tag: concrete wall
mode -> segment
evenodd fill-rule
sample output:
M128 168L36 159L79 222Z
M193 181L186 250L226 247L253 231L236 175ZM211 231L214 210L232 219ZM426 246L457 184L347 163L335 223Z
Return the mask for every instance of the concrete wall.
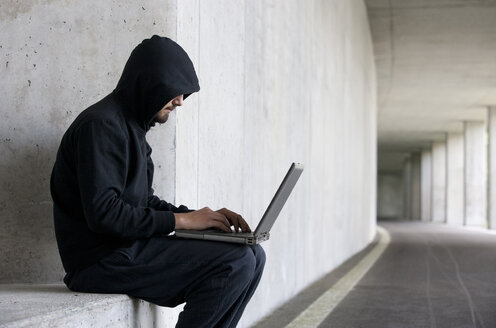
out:
M464 146L465 156L465 225L472 226L487 227L486 209L487 203L487 147L486 126L486 122L465 122Z
M268 259L262 282L246 311L242 326L267 313L362 248L373 238L376 212L376 92L374 63L365 6L361 1L225 1L207 2L191 0L178 2L178 39L193 56L199 74L202 90L177 113L176 202L194 206L229 207L240 212L255 226L291 162L299 161L305 164L305 170L292 196L273 228L270 241L264 244Z
M8 1L2 3L0 13L0 87L2 91L0 129L1 133L0 144L0 282L59 282L63 275L53 231L52 204L49 192L49 179L57 148L63 133L78 113L113 90L129 54L138 41L154 33L175 35L176 16L167 14L174 11L175 5L163 1L103 2L94 0L66 3L58 1L40 1L29 0L20 2ZM158 146L158 139L162 140L154 155L161 168L156 171L160 182L158 192L167 197L173 197L174 179L170 179L170 174L174 174L173 162L174 125L149 134L152 144Z
M1 85L4 97L1 102L0 174L3 178L0 199L1 248L0 282L59 282L63 274L54 240L48 180L58 144L65 129L80 111L112 91L130 52L137 43L155 33L170 36L184 46L198 70L202 91L187 99L185 106L167 124L148 133L156 168L155 189L163 198L193 207L210 206L214 208L225 206L240 212L254 227L291 162L298 161L305 163L305 172L273 230L271 240L264 244L268 258L265 274L240 326L246 326L258 319L364 247L374 237L376 209L376 77L366 10L362 1L218 1L180 0L113 2L86 1L66 3L47 1L9 2L1 11L0 31Z
M448 224L459 225L463 225L464 219L464 142L463 133L448 133L447 140L447 193L446 220Z
M378 175L377 200L377 216L379 220L383 219L388 220L396 220L403 219L404 214L403 211L404 194L403 177L401 172L387 172L381 173L380 171Z
M432 222L446 222L446 141L436 141L433 143L432 154L433 167L432 174L433 187L432 202Z
M432 150L423 150L421 154L421 221L431 221L432 217Z

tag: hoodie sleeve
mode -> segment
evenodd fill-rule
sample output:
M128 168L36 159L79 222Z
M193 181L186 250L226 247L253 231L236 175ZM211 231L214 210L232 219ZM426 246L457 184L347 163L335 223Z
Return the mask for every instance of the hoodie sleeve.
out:
M77 141L75 145L77 178L79 182L82 205L85 218L90 229L98 233L111 235L126 239L146 238L156 234L167 234L173 231L175 227L175 219L172 211L158 211L150 207L135 207L121 199L121 195L125 187L128 169L128 141L117 122L109 120L95 120L87 122L80 127L77 134Z
M152 150L148 143L146 143L147 151L147 174L149 191L148 194L148 206L156 210L163 211L171 211L174 213L184 213L194 211L189 209L187 206L181 205L177 207L165 201L154 195L154 191L152 187L154 171L154 165L151 156Z

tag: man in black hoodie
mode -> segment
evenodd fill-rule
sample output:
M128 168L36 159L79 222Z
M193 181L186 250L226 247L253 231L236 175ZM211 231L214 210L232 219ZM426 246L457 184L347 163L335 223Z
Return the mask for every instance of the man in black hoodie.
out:
M182 205L177 207L155 196L152 187L154 166L151 157L151 149L146 140L146 132L157 123L166 123L169 114L191 94L200 90L198 80L192 63L182 48L170 39L156 36L145 40L133 50L115 90L110 94L81 113L75 120L63 136L51 177L51 191L54 204L55 231L60 254L66 274L64 282L71 290L83 292L112 293L123 293L146 300L158 305L171 307L186 302L176 327L235 327L260 280L266 257L261 247L182 239L168 235L176 229L196 229L215 228L230 232L232 225L236 231L250 231L249 227L240 215L226 209L213 211L208 208L194 211Z

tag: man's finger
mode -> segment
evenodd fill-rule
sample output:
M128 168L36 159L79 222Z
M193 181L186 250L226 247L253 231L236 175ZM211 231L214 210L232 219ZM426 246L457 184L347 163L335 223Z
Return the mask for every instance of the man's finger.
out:
M237 232L242 231L240 232L244 232L243 224L242 219L240 215L235 215L235 220L237 224Z
M222 221L214 220L214 227L215 227L221 230L222 231L227 232L231 232L230 226L229 228L224 225Z
M231 231L231 226L227 218L223 215L219 213L217 213L217 215L213 218L224 225L229 232Z
M240 216L241 225L242 225L243 232L251 232L251 230L249 226L245 220Z
M236 218L235 220L231 220L232 224L233 223L235 230L235 232L239 232L240 225L238 220Z
M235 229L236 233L238 231L239 223L234 219L233 218L230 212L230 211L222 209L222 210L217 211L218 214L224 217L229 225L229 229L231 229L231 225L233 225Z
M235 232L240 232L240 230L243 231L242 222L240 219L241 217L233 212L229 213L232 214L230 218L230 219L233 224L235 228Z
M220 229L225 232L231 232L231 230L230 225L225 216L219 214L219 215L214 216L213 219L216 227Z
M232 211L225 208L223 208L216 211L219 214L225 216L230 223L234 226L236 232L242 231L243 232L251 232L251 230L249 226L246 222L242 217L242 216Z

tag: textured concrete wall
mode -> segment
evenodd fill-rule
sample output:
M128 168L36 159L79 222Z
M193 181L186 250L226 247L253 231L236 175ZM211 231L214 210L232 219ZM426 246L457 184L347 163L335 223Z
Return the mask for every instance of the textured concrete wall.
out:
M305 164L305 172L273 230L271 240L264 244L268 257L264 278L240 326L245 326L258 319L364 247L374 237L376 209L376 76L366 9L362 1L223 1L209 2L196 0L83 2L45 1L2 2L0 30L1 85L4 97L1 102L0 174L2 178L0 195L1 251L0 282L49 282L61 280L62 272L54 238L48 180L58 144L63 132L78 113L111 91L132 48L144 38L156 33L174 38L188 51L198 71L202 90L190 98L167 125L154 129L149 135L156 167L155 189L163 198L192 206L228 207L241 213L255 226L291 162L299 161Z
M415 221L420 220L421 214L421 160L420 153L413 153L411 157L411 200L410 219Z
M464 146L465 156L465 224L471 226L487 227L486 210L487 198L487 149L486 126L486 122L465 122Z
M447 140L447 194L446 217L446 221L448 224L459 225L463 225L464 211L464 142L463 133L448 133Z
M488 108L488 177L488 224L490 229L496 229L496 106L492 106Z
M77 2L25 0L21 2L4 0L0 5L0 87L2 91L0 129L1 133L0 144L0 282L49 282L60 281L63 273L54 239L51 197L49 193L49 178L58 145L63 133L70 123L81 111L113 90L131 50L138 42L154 33L174 36L176 22L174 12L176 6L163 1L103 2L94 0ZM153 145L158 145L158 139L162 140L154 155L157 165L163 169L157 172L159 180L158 193L173 198L173 162L174 125L150 133L150 140Z
M403 218L403 201L404 203L403 195L404 191L402 174L399 172L397 173L379 173L378 177L377 198L378 199L377 206L377 215L378 219L398 220Z
M178 2L178 40L194 58L202 90L177 113L177 148L176 201L196 207L208 206L215 208L225 206L241 212L252 226L256 225L291 162L299 161L305 164L305 171L273 229L270 241L264 244L268 259L264 276L240 326L246 325L266 314L367 244L374 235L376 208L376 92L374 63L365 6L361 1L215 1L183 0Z
M421 154L421 221L431 221L432 217L432 150L423 150Z
M432 222L446 222L446 141L437 141L433 143L432 154L433 167L432 174L433 187L432 200Z

